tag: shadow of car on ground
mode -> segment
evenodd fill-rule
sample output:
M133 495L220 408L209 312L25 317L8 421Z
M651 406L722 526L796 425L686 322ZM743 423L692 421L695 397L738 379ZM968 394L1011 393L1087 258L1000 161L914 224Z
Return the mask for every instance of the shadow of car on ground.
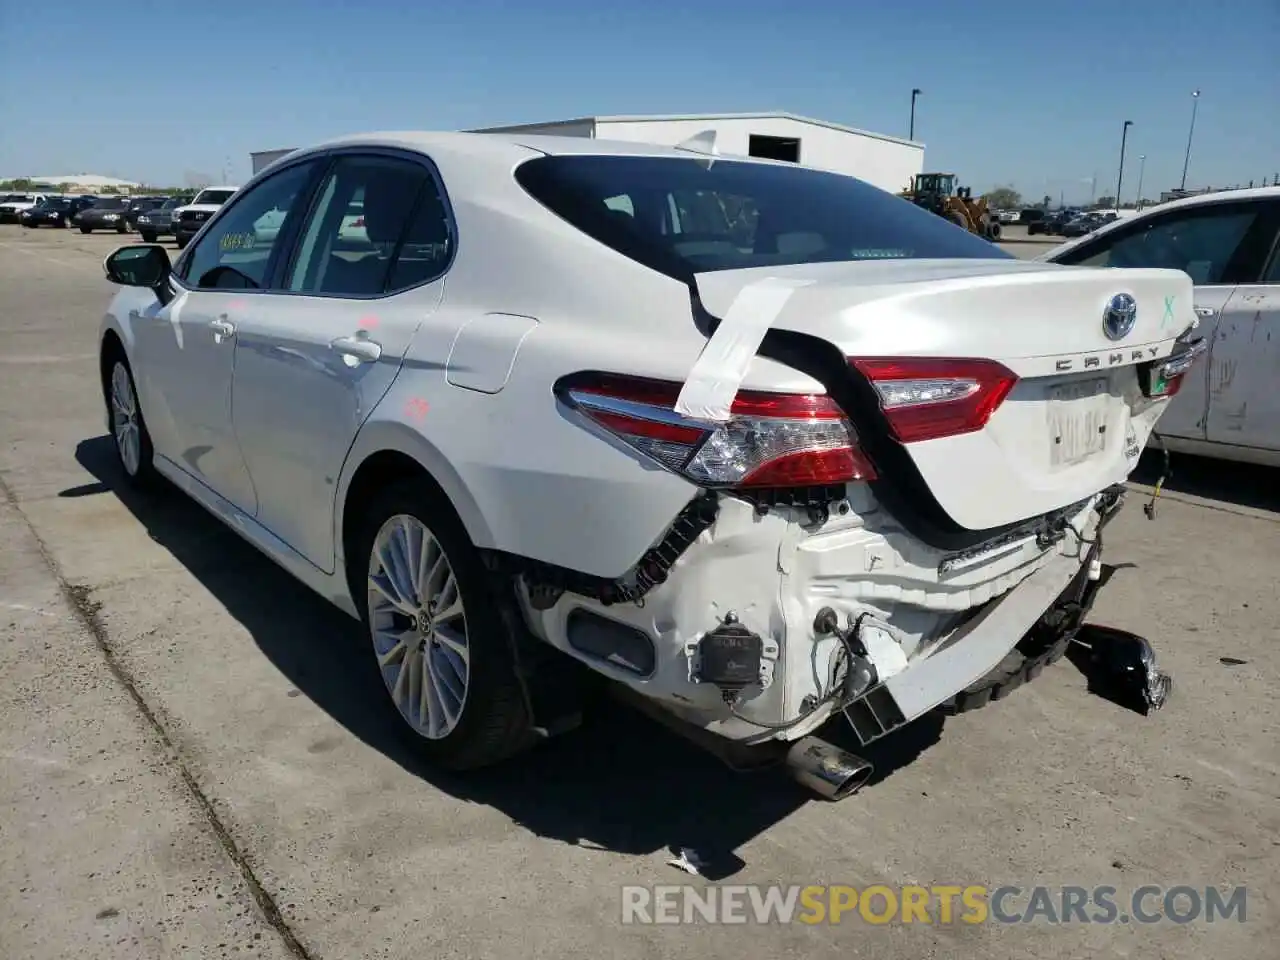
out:
M265 656L304 694L358 739L441 791L468 801L491 805L538 836L630 854L686 847L695 849L708 864L707 878L729 875L740 865L733 851L814 798L776 768L751 774L738 772L637 711L606 698L592 704L584 725L500 766L463 775L443 773L421 761L383 689L360 624L315 595L183 494L166 484L153 493L142 494L124 484L109 436L98 436L77 445L76 459L96 481L60 492L64 498L113 493L145 527L152 539L168 550L250 634ZM841 719L821 731L823 737L870 760L877 770L863 791L870 789L940 740L944 718L935 710L889 738L859 749ZM672 802L677 798L698 798L696 803Z

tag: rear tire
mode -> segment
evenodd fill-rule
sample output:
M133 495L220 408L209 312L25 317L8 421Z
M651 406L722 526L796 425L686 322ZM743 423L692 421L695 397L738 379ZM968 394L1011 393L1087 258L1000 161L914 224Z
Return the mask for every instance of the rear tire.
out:
M91 228L84 226L80 226L80 232L83 234L91 234Z
M147 232L145 231L140 233L142 240L146 243L155 243L157 239L157 235L152 232Z
M503 613L502 597L450 503L420 479L394 484L374 497L364 515L356 549L350 559L354 598L373 651L399 729L415 750L442 768L458 771L490 766L517 754L533 741L532 723L513 655L516 640Z
M176 240L176 244L178 249L184 249L188 242L188 239L184 237L179 236L175 238Z
M952 211L947 214L947 218L957 226L967 231L969 228L969 224L965 216L961 213Z

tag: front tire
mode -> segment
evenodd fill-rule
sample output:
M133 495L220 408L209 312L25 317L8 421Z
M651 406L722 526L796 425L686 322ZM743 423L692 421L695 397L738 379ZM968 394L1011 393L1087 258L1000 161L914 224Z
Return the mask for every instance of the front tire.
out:
M396 484L377 495L366 511L358 548L350 562L360 564L353 579L356 603L373 646L375 664L400 721L400 729L417 751L443 768L461 771L492 765L522 751L532 740L531 722L514 661L514 640L491 577L452 507L442 495L428 490L422 480Z
M154 469L152 443L138 401L135 383L127 360L117 351L115 356L108 360L108 375L104 385L109 419L116 456L127 483L132 487L143 488L152 486L157 476Z
M176 244L177 248L181 250L185 248L188 242L188 238L180 236L175 236Z
M157 238L156 233L144 231L141 235L142 240L146 243L155 243Z
M91 234L91 228L86 226L80 226L80 232L83 234Z

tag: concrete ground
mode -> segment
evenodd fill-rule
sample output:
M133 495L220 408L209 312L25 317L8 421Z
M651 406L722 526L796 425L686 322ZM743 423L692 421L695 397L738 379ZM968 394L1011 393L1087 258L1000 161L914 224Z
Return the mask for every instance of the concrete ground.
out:
M1280 489L1275 473L1180 459L1153 523L1144 518L1137 493L1109 531L1107 560L1118 568L1093 618L1150 636L1177 684L1168 708L1145 719L1089 692L1083 672L1065 660L1007 699L957 719L925 718L875 750L878 778L853 799L826 805L772 775L740 776L622 707L604 708L589 725L501 769L459 780L421 766L389 721L358 629L176 493L143 500L122 489L104 427L94 356L97 322L112 293L99 264L118 238L0 226L0 905L0 955L13 960L169 957L457 958L866 957L1078 958L1112 956L1233 959L1274 956L1280 855L1280 615ZM685 876L666 864L669 845L690 846L733 869L732 883L1116 886L1121 902L1140 885L1248 886L1246 923L869 925L856 918L832 927L621 926L621 885L681 883ZM1009 244L1021 256L1041 245Z

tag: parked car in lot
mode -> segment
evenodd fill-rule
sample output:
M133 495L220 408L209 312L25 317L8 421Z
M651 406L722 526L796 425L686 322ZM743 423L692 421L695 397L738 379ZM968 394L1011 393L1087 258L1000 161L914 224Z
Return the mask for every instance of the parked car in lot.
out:
M783 753L797 778L836 800L865 781L870 764L814 737L815 729L840 713L867 743L944 704L969 710L1061 654L1100 585L1100 530L1120 504L1124 482L1196 353L1188 276L1175 270L1074 269L1015 259L930 212L850 177L780 162L702 157L690 150L569 138L458 133L357 136L298 151L263 171L219 209L173 265L160 246L122 246L104 264L119 289L100 326L101 394L123 477L139 487L164 476L310 587L359 620L404 732L437 764L462 770L507 758L574 709L571 679L586 665L681 724L740 747ZM359 192L365 243L337 243ZM278 216L269 240L257 226Z
M172 223L173 215L176 210L190 201L190 198L180 197L173 197L165 200L161 205L139 213L136 221L136 228L145 242L154 242L159 236L169 236L173 234Z
M116 196L101 197L91 206L81 211L75 222L81 233L88 234L95 230L113 230L122 234L128 232L129 228L127 217L129 203L125 198Z
M127 228L132 231L137 231L138 218L144 213L159 209L169 198L164 196L131 197L125 215Z
M1061 236L1069 238L1074 237L1080 237L1092 232L1109 222L1104 215L1090 212L1076 217L1063 224L1058 231Z
M206 188L198 193L191 203L176 208L172 214L172 232L180 249L184 248L190 240L218 210L221 206L235 194L239 187L223 186Z
M1044 209L1038 208L1026 208L1019 211L1017 222L1028 227L1028 233L1032 232L1029 227L1034 223L1040 223L1045 220L1047 213Z
M1028 225L1028 234L1039 234L1058 235L1067 223L1081 215L1081 211L1069 208L1057 212L1041 220Z
M70 198L59 197L49 197L40 203L24 210L20 214L20 222L24 227L35 228L42 226L66 227L73 208Z
M0 223L19 223L23 211L30 209L45 201L49 195L41 193L19 193L10 195L0 206Z
M1151 267L1182 270L1194 281L1194 309L1199 321L1199 332L1209 346L1208 361L1186 377L1159 429L1168 448L1235 461L1280 466L1280 393L1275 389L1280 362L1280 188L1269 187L1199 195L1153 207L1111 223L1093 235L1061 245L1041 256L1046 262L1094 267ZM1165 329L1177 323L1166 315L1161 324ZM1181 305L1165 304L1166 312Z
M78 225L79 214L95 205L100 198L93 195L75 195L68 198L69 202L68 219L67 225Z

